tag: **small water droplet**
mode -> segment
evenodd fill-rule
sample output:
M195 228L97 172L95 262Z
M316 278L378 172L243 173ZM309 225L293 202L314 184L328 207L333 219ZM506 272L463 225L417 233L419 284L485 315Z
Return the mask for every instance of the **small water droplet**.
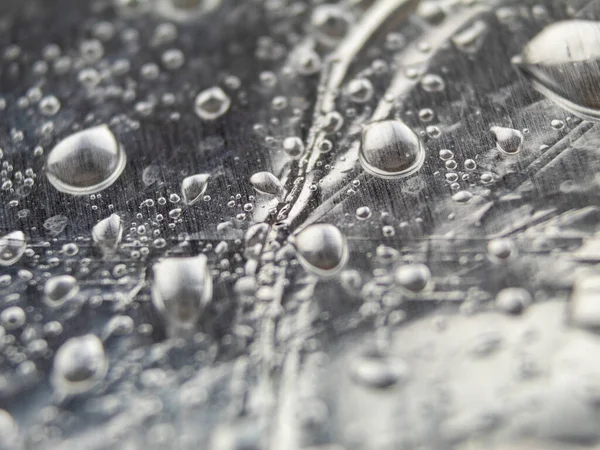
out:
M68 300L73 298L79 291L79 287L77 281L73 276L67 275L59 275L61 276L56 276L47 280L44 286L44 300L47 305L54 307L58 307L64 304Z
M250 182L254 188L257 192L265 194L274 196L278 198L282 198L285 192L285 188L280 181L276 176L269 172L264 171L253 174L250 178Z
M367 125L363 131L359 156L362 167L371 174L381 178L401 178L412 174L419 170L424 162L425 152L417 134L403 122L396 120L388 120Z
M430 282L431 278L431 274L429 268L423 264L410 264L406 265L402 265L396 268L394 272L394 279L400 286L413 292L419 292L424 290Z
M84 336L72 338L66 341L58 350L54 359L52 378L52 382L55 389L61 393L71 395L86 392L93 388L103 380L106 374L108 365L103 345L99 338L90 334Z
M206 256L201 254L195 257L173 258L168 258L154 265L153 269L154 275L154 283L152 289L152 298L155 306L169 321L172 326L179 329L189 329L193 327L212 298L212 279L209 269Z
M23 255L26 249L26 239L25 234L21 231L14 231L0 238L0 266L9 266L17 262Z
M209 121L217 119L225 114L228 110L231 104L231 101L228 95L219 87L213 87L199 93L195 101L195 112L201 119Z
M299 260L305 269L318 275L323 276L333 275L343 268L347 261L348 257L348 250L346 240L338 228L330 224L315 224L309 226L304 229L293 238L293 243L297 251Z
M115 250L121 241L123 231L123 227L121 219L117 214L113 214L107 218L102 220L95 225L92 230L92 237L95 243L105 251L111 252Z
M206 174L198 174L185 178L182 183L181 189L184 202L188 205L192 205L199 201L205 192L208 186L208 183L210 179L210 175Z
M107 126L102 125L78 132L69 136L57 144L50 153L44 169L51 184L59 191L74 195L84 195L94 193L106 189L118 179L126 165L126 155L113 134Z
M523 133L516 129L494 126L490 130L495 136L498 150L508 154L515 154L521 151L524 139Z
M383 354L378 351L369 351L357 357L350 366L350 374L352 379L357 383L370 388L382 389L390 387L406 381L409 376L409 369L407 364L401 358Z
M295 159L299 159L303 154L305 149L304 144L300 138L296 137L289 137L283 140L283 149L291 158Z
M452 200L456 202L457 203L467 203L472 199L473 195L470 191L459 191L452 196Z
M533 301L530 293L526 290L522 288L505 288L498 293L495 300L496 305L498 309L508 314L520 314Z

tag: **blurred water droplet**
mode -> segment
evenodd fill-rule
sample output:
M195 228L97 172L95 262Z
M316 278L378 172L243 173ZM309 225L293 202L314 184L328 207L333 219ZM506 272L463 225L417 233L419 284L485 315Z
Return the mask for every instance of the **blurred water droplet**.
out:
M56 390L64 394L76 394L88 391L102 381L105 376L108 365L103 345L99 338L91 334L83 336L72 338L66 341L58 350L54 359L54 363L52 375L52 382Z
M0 238L0 266L9 266L17 262L23 255L26 249L26 241L25 234L21 231L14 231Z
M496 305L498 309L508 314L519 314L525 310L533 301L530 293L526 290L522 288L505 288L498 293L495 300Z
M330 224L315 224L309 226L303 230L294 237L293 242L297 251L299 260L305 269L318 275L325 276L333 275L343 268L347 261L348 257L348 250L346 240L338 228Z
M406 381L409 375L408 365L400 358L384 354L378 351L370 351L358 356L350 365L350 373L353 380L357 383L367 387L380 389L387 388Z
M188 205L192 205L199 201L205 192L208 186L208 183L210 179L210 175L206 174L198 174L185 178L182 183L181 189L184 202Z
M412 264L408 265L402 265L397 268L394 273L394 279L400 286L413 292L419 292L424 290L428 285L431 278L431 274L429 268L423 264Z
M269 172L264 171L253 174L250 178L250 182L254 188L257 192L274 196L278 198L282 198L284 194L285 189L281 182L276 176Z
M499 238L491 240L488 244L488 251L490 255L498 259L505 259L509 257L513 251L513 244L511 240L507 239Z
M304 144L300 138L296 137L289 137L283 140L283 149L291 158L295 159L299 159L303 154L305 149Z
M452 196L452 200L456 202L457 203L467 203L472 199L473 195L470 191L459 191Z
M189 329L193 327L212 298L212 279L205 255L199 255L195 257L168 258L154 265L153 269L154 275L154 283L152 289L152 297L155 307L169 320L170 324L176 328Z
M56 276L47 280L44 286L44 302L50 306L55 307L63 305L68 300L74 297L78 293L79 289L77 281L73 276L67 275L59 275L61 276Z
M201 119L209 121L217 119L225 114L228 110L231 104L231 101L228 95L219 87L213 87L199 93L195 100L195 112Z
M545 28L525 46L520 56L513 58L513 63L530 81L535 89L566 110L586 119L600 120L600 93L597 88L600 74L600 23L594 21L570 20L555 23Z
M117 214L113 214L107 218L102 220L95 225L92 230L92 237L95 243L105 251L111 252L115 250L121 241L123 231L123 227L121 219Z
M361 147L359 156L362 167L371 174L381 178L401 178L412 174L419 170L424 162L425 152L417 134L403 122L395 120L376 122L365 127L362 133Z
M315 32L317 39L321 43L328 46L332 46L345 36L349 28L351 22L351 18L346 11L338 5L327 4L318 6L314 11L311 20L311 24Z
M126 155L113 134L107 126L103 125L84 130L71 135L60 142L53 148L48 157L45 168L46 175L51 183L57 190L74 195L80 195L89 194L104 190L113 184L121 174L126 164Z

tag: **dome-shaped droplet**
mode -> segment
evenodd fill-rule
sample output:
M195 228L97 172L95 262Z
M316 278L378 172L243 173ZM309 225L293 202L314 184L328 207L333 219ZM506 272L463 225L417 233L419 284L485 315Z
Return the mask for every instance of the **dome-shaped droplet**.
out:
M515 129L495 126L489 130L495 135L498 150L508 154L515 154L520 152L522 148L524 137L521 131Z
M103 345L99 338L91 334L83 336L69 339L59 348L55 356L52 377L52 382L56 390L66 394L74 394L86 392L97 385L105 376L107 369L107 361Z
M123 231L123 227L121 219L117 214L113 214L107 218L102 220L95 225L92 230L92 236L95 243L105 251L114 251L121 241Z
M404 288L414 292L419 292L425 289L429 283L431 278L431 274L429 268L423 264L411 264L399 266L395 271L394 276L396 283L397 283Z
M338 228L330 224L316 224L308 226L292 239L298 254L298 258L304 268L318 275L325 276L334 274L344 267L348 258L348 250L346 240Z
M256 173L250 177L250 182L254 188L257 192L274 196L280 198L284 195L285 189L281 182L276 176L269 172L264 171Z
M24 233L21 231L14 231L0 238L0 266L9 266L17 262L23 255L26 249L26 239Z
M351 18L349 14L338 5L327 4L318 6L314 11L311 18L311 24L317 39L320 43L329 46L333 46L346 35L351 23Z
M545 28L526 45L521 54L513 59L513 64L531 81L534 88L566 110L581 117L594 120L600 120L600 93L598 86L600 75L600 23L595 21L577 20L569 20L552 24Z
M495 300L496 305L498 309L508 314L519 314L531 304L533 300L531 294L526 290L522 288L505 288L498 293Z
M71 135L60 142L53 148L48 157L45 168L46 175L51 183L57 190L74 195L84 195L94 193L106 189L116 181L123 171L126 164L126 155L113 134L107 126L102 125L81 131Z
M206 174L198 174L186 178L183 180L181 188L183 198L185 203L189 205L192 205L200 200L207 189L208 183L210 179L210 175Z
M195 112L201 119L209 121L217 119L226 113L232 103L228 95L219 87L213 87L199 93L195 101Z
M424 149L417 134L403 122L396 120L390 120L373 123L365 127L362 133L361 147L359 156L362 167L371 174L381 178L400 178L415 173L422 166L425 155Z
M73 276L67 275L59 275L51 278L47 280L44 286L44 302L50 306L57 307L63 304L68 300L74 297L78 293L79 289L77 281Z
M154 265L153 269L154 275L154 283L152 289L152 295L153 303L160 312L165 315L172 325L178 328L188 329L193 327L212 298L212 279L205 254L194 257L174 258L168 258Z
M408 365L400 358L383 354L377 351L371 351L363 354L356 358L350 365L350 374L353 381L366 387L382 389L387 388L407 380L409 375Z
M300 158L304 152L305 148L304 144L300 138L292 136L284 139L283 144L283 149L291 158L296 159Z

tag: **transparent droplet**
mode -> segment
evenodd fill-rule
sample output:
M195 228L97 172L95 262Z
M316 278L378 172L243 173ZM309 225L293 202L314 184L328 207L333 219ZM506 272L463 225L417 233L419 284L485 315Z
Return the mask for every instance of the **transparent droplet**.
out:
M515 154L521 151L524 139L523 133L521 131L510 128L500 127L494 126L490 130L495 136L498 150L508 154Z
M213 87L199 93L195 101L195 112L201 119L209 121L214 120L224 115L228 110L231 104L231 101L227 94L219 87Z
M348 257L348 250L346 240L338 228L330 224L315 224L307 227L294 237L293 242L297 251L299 260L305 269L319 275L324 276L333 275L343 268L347 261Z
M23 255L26 249L26 239L25 234L21 231L14 231L0 238L0 266L9 266L17 262Z
M364 207L359 207L356 211L356 216L358 220L366 220L370 218L372 214L371 209L366 206L362 206Z
M520 56L513 58L513 62L516 66L532 84L535 89L566 110L583 118L594 120L600 120L600 93L597 88L600 76L600 23L595 21L579 20L569 20L551 24L534 37L524 48Z
M443 79L439 75L435 74L427 74L423 76L421 81L421 85L425 91L430 92L442 92L445 88L445 83Z
M421 168L425 158L425 151L416 133L403 122L395 120L376 122L366 126L363 131L359 156L362 167L371 174L381 178L401 178L413 174Z
M174 258L168 258L154 265L153 269L154 275L154 283L152 289L152 297L155 307L168 319L171 324L177 328L189 329L193 327L212 298L212 279L205 254L194 257Z
M254 188L257 192L274 196L278 198L282 198L284 194L285 189L281 182L276 176L269 172L264 171L256 173L250 177L250 182Z
M347 94L350 99L354 102L359 103L363 103L368 102L372 98L374 93L374 89L372 84L369 80L364 78L361 78L350 81L347 88Z
M452 196L452 200L456 202L457 203L466 203L470 201L472 199L473 195L470 191L459 191Z
M511 240L502 238L492 239L488 244L488 251L491 256L498 259L506 259L510 257L513 251L514 246Z
M327 4L316 7L311 18L311 24L320 43L329 46L333 46L346 35L350 25L351 19L347 12L338 5Z
M411 264L407 265L402 265L397 268L394 273L394 278L397 284L413 292L419 292L424 290L429 285L431 278L431 274L429 268L423 264Z
M382 389L391 387L400 383L406 382L409 376L409 370L408 366L404 360L400 358L384 354L378 351L369 351L357 357L350 365L350 373L352 380L356 383L364 386L370 388Z
M51 278L47 280L44 286L44 302L50 306L55 307L61 306L68 300L74 297L79 291L79 287L77 281L73 276L67 275L59 275Z
M526 290L522 288L505 288L498 293L495 300L496 306L498 309L508 314L520 314L533 301L530 293Z
M89 334L79 337L72 338L66 341L58 350L55 356L52 374L52 382L55 389L61 393L70 395L82 393L90 390L102 381L106 375L108 364L103 345L100 339L94 335Z
M283 144L283 149L291 158L296 159L300 158L304 152L305 146L301 139L297 137L289 137L284 139Z
M181 186L182 195L184 202L188 205L192 205L199 201L202 197L208 187L208 183L210 179L210 175L206 174L197 174L184 179Z
M92 237L96 245L109 252L114 251L118 246L121 241L123 231L123 227L121 219L117 214L113 214L107 218L102 220L95 225L92 230Z
M126 165L126 155L113 134L107 126L102 125L75 133L58 143L51 151L46 162L45 171L50 182L57 190L74 195L82 195L91 194L106 189L118 179Z
M19 328L25 324L26 319L26 315L23 309L17 306L12 306L3 310L0 314L0 324L7 330L15 330Z

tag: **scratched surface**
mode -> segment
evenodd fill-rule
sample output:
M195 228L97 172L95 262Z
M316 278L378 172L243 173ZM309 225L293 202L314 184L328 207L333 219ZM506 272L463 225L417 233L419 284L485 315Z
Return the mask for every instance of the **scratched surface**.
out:
M3 0L0 11L0 449L179 449L240 450L313 448L322 450L461 449L581 449L600 444L600 367L598 363L600 316L600 191L600 129L596 123L600 106L600 2L585 0L342 0L338 2L291 0ZM111 152L127 155L124 170L98 192L77 191L110 164ZM90 161L71 152L78 133L105 153ZM123 231L113 243L106 220L112 217ZM375 146L388 145L378 161Z

